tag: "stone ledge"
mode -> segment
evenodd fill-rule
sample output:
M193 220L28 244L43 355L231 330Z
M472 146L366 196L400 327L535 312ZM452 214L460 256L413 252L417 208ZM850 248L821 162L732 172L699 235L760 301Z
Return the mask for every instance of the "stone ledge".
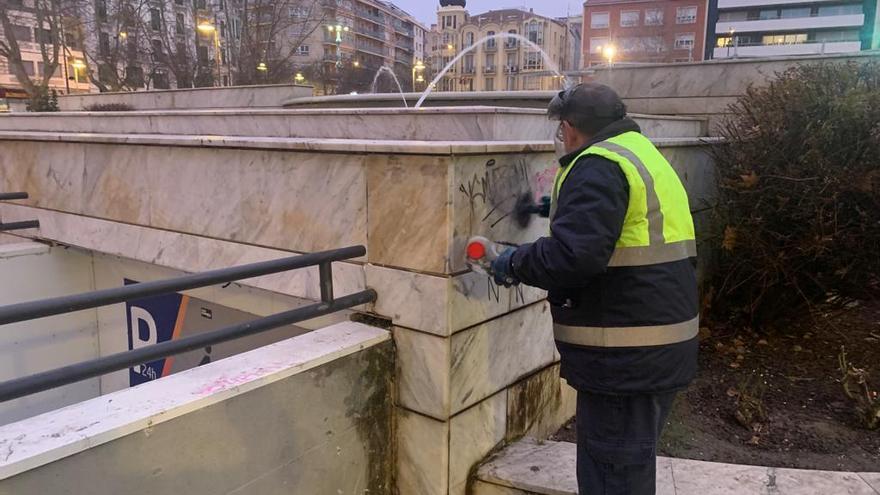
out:
M325 328L125 390L109 394L71 406L0 427L0 446L7 455L0 463L0 480L5 479L167 421L309 370L390 340L390 334L384 330L353 322L343 322Z
M876 488L880 483L880 473L853 473L752 466L659 457L657 461L657 494L662 495L738 495L776 493L788 495L878 495ZM575 444L564 442L542 442L527 438L506 448L479 469L473 493L477 495L577 495Z

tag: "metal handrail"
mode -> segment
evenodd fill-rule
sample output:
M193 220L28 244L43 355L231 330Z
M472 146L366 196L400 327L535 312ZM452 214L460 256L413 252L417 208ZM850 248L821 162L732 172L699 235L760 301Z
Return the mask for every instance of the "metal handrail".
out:
M354 246L188 275L172 279L132 284L128 286L17 304L0 308L0 325L109 305L129 300L202 287L312 266L319 266L321 302L210 332L152 345L95 359L0 383L0 403L73 383L162 358L172 356L228 341L260 333L286 325L315 318L375 301L378 294L371 288L334 299L331 263L366 255L364 246Z
M0 201L15 200L28 199L29 197L28 192L11 192L9 193L0 193Z
M0 325L23 321L114 304L133 299L198 288L312 266L358 257L366 254L366 250L362 245L333 250L313 253L187 275L178 278L139 283L126 286L41 300L31 301L0 307Z

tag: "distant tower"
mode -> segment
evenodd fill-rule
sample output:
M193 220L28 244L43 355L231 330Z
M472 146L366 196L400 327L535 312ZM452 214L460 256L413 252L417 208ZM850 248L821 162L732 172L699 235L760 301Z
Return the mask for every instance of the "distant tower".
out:
M440 7L458 6L463 8L466 7L466 0L440 0Z

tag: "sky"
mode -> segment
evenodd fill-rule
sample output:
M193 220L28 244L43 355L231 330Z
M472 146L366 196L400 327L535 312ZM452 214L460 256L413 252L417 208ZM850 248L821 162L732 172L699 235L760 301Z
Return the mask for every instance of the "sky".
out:
M570 13L575 16L583 10L583 0L468 0L466 8L470 14L477 14L487 11L508 8L534 8L535 12L550 17L561 17ZM431 23L436 23L436 10L439 5L439 0L391 0L397 5L404 10L412 14L429 28Z

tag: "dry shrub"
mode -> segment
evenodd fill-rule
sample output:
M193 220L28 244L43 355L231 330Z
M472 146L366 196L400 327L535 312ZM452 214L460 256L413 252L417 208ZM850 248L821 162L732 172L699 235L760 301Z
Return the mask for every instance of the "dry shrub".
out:
M131 111L135 110L134 107L129 104L125 103L105 103L101 104L94 104L85 106L84 109L85 111L96 112L118 112Z
M716 209L720 258L711 279L713 298L711 308L714 319L742 318L759 327L802 310L805 306L833 295L840 299L876 296L880 287L880 62L865 63L828 63L798 66L780 74L766 87L752 87L732 108L733 113L720 130L727 143L714 147L719 180L719 201Z

